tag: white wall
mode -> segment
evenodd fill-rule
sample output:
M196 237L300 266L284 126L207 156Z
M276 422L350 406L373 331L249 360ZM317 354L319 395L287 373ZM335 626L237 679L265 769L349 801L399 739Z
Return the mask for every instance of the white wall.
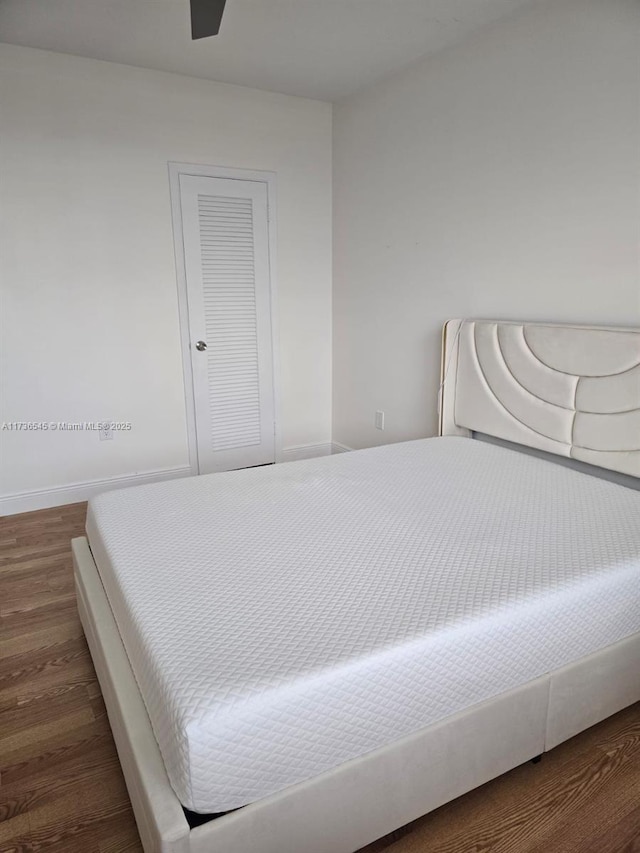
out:
M72 483L186 466L188 461L167 161L175 161L276 171L278 200L278 278L283 446L330 442L331 372L331 104L7 45L0 45L0 215L3 367L2 374L2 421L92 421L108 418L132 422L133 430L106 443L94 433L0 433L3 449L0 495L58 487ZM61 494L39 502L63 503Z
M441 324L449 317L483 317L621 324L640 324L639 242L640 86L638 42L640 7L636 0L554 0L533 6L480 32L466 42L418 64L406 72L339 104L334 111L334 441L356 447L435 434ZM374 410L386 412L386 431L374 430Z

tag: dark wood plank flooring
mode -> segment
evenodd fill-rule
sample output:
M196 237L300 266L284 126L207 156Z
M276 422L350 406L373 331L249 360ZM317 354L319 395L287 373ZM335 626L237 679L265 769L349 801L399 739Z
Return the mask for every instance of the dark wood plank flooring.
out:
M69 539L83 533L86 504L78 504L0 519L0 853L142 853L96 678L75 608ZM366 853L577 853L640 853L640 705L636 705L552 751L538 765L526 764L366 848Z

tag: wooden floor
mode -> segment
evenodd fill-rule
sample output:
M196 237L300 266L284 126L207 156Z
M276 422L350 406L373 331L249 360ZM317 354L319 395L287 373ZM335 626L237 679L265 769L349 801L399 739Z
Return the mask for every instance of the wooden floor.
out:
M85 506L81 504L0 519L0 853L142 853L99 690L75 609L69 539L83 533ZM367 848L367 853L581 853L640 853L640 705L636 705L547 754L539 764L526 764Z

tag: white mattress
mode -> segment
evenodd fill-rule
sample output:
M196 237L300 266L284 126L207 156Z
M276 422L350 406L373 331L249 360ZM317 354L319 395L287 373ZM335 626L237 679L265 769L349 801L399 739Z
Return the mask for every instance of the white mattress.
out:
M221 812L257 800L640 631L640 493L506 449L462 438L437 438L301 462L169 482L108 493L90 501L87 534L175 792L184 805L199 812Z

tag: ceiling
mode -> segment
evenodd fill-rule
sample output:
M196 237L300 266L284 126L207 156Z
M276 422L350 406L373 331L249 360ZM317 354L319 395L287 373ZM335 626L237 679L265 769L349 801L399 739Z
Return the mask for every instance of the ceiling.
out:
M0 41L318 99L334 101L399 70L420 57L461 40L473 30L520 7L531 0L228 0L219 36L191 42L188 0L0 0Z

